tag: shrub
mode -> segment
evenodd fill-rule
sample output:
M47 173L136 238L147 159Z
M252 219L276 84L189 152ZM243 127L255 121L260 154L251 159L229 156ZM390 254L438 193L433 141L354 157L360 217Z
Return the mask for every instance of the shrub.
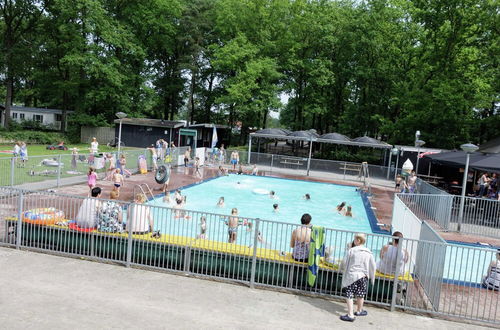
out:
M60 133L54 132L32 131L0 131L0 138L3 140L14 143L16 141L24 141L28 143L51 144L60 142L61 141L65 141L66 136Z

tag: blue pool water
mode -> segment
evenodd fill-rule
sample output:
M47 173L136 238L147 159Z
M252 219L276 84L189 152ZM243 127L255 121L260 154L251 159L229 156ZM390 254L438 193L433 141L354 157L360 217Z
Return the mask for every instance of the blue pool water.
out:
M370 233L372 232L360 194L355 191L355 187L295 180L271 178L243 175L230 175L211 180L183 189L182 194L188 197L185 209L229 215L233 207L237 208L241 217L247 217L278 221L294 224L300 224L300 218L303 213L311 214L313 224L330 228ZM350 218L341 215L333 209L343 201L352 206L354 218ZM276 192L277 199L272 199L267 195L258 194L254 193L254 189L263 189ZM219 209L216 205L220 197L225 197L225 207ZM273 206L276 202L279 206L279 212L273 212ZM311 196L311 200L304 200L303 196L308 192Z
M186 210L202 212L206 217L206 238L215 241L227 242L228 238L226 220L234 206L238 209L240 217L257 218L273 221L261 221L259 227L261 241L257 243L259 247L290 252L290 239L292 230L300 223L300 217L304 212L312 215L312 224L337 229L337 231L327 231L325 245L333 249L334 259L343 259L346 244L352 240L352 232L373 233L362 197L355 189L355 187L305 181L251 176L228 175L183 188L182 195L187 196ZM469 250L465 246L458 244L447 248L444 269L444 279L461 284L477 284L481 282L489 262L494 258L494 250ZM200 233L200 220L201 214L188 212L192 217L178 219L173 212L163 208L154 208L155 229L165 233L192 238L196 238ZM236 244L253 246L255 234L255 222L251 221L252 227L242 225L238 227ZM380 248L391 239L386 236L370 236L366 244L378 261ZM335 212L335 207L343 201L352 206L354 218L347 218ZM276 192L277 199L271 199L268 195L256 194L253 189L263 189ZM171 207L173 206L163 202L163 196L148 202L149 205ZM220 197L225 197L225 208L215 206ZM279 213L273 212L273 203L279 204ZM307 201L302 198L308 192L311 196L311 200Z

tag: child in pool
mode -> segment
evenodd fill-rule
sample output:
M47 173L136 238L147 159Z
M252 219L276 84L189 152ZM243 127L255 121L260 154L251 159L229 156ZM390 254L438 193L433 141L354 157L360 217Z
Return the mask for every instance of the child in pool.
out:
M231 212L231 215L227 223L228 227L228 243L232 243L236 242L238 225L239 225L238 212L237 208L233 208Z
M351 205L347 206L347 209L344 215L347 217L353 217L352 211L352 207L350 206Z
M220 197L220 198L216 206L220 208L223 208L225 205L224 197Z
M336 210L338 212L343 215L344 215L346 210L345 209L346 202L342 202L341 204L337 205Z
M311 199L310 194L308 193L306 193L303 198L308 201L309 200Z
M279 206L276 202L274 205L273 203L273 211L274 213L278 213L279 211Z
M206 231L207 227L206 222L206 217L204 216L203 215L200 219L200 234L198 236L199 239L207 239Z

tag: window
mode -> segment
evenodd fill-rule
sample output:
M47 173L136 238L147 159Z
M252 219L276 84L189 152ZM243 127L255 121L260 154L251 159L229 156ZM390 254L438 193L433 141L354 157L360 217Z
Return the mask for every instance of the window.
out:
M18 113L14 112L13 111L11 115L13 119L17 119L18 115Z
M43 115L39 115L35 114L33 116L33 121L34 121L38 122L43 123Z
M62 114L55 114L55 121L62 121Z
M24 113L20 113L19 116L20 119L23 120L25 119L25 114Z

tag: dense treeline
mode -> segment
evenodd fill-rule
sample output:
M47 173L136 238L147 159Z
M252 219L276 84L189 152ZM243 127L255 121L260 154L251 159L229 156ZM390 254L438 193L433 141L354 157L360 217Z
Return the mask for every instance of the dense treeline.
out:
M499 100L499 8L496 0L370 0L364 1L279 0L0 0L2 96L6 105L10 103L75 110L74 124L83 123L98 125L113 120L115 112L122 111L134 116L232 124L241 120L244 133L251 127L271 126L270 112L280 111L280 125L296 130L314 128L320 133L337 131L351 136L368 135L382 137L394 143L412 143L415 130L420 130L428 145L452 148L466 141L479 143L496 135L500 128Z

